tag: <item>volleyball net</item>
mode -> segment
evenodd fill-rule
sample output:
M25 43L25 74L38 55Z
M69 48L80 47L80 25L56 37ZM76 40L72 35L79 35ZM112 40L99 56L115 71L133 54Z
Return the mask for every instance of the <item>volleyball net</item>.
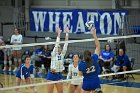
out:
M66 54L64 63L65 69L63 73L62 72L64 80L57 81L47 82L46 77L49 69L49 65L48 65L50 61L51 60L47 60L44 66L45 67L45 71L40 71L40 69L42 66L40 60L38 62L38 59L34 65L36 68L34 72L35 77L34 79L34 83L32 84L25 84L23 81L20 86L16 86L16 79L15 74L17 73L9 72L2 72L2 74L0 76L1 80L0 81L3 86L3 88L0 88L0 91L2 91L2 93L15 93L15 89L19 88L19 93L27 93L34 92L29 87L33 86L37 89L38 93L47 93L47 85L50 84L55 84L61 82L64 84L63 89L64 93L67 93L67 89L68 87L67 82L80 80L83 78L73 79L66 79L67 72L68 70L68 65L73 62L72 61L71 54L77 53L80 54L82 60L82 55L84 51L84 50L88 50L92 51L93 54L94 52L95 47L94 40L95 39L85 39L81 40L77 40L61 41L60 42L62 45L66 42L70 43L69 44L67 49L68 49ZM127 54L129 58L134 58L135 60L133 67L133 70L129 71L113 73L104 74L100 74L99 77L102 79L100 80L105 79L102 77L111 77L115 75L125 74L129 74L138 73L139 75L140 67L139 57L140 49L140 45L139 41L140 39L140 35L128 35L126 36L118 36L110 37L98 38L100 42L101 46L101 50L104 50L105 48L105 44L109 43L115 56L118 55L118 49L120 48L124 48L126 53ZM9 49L16 47L22 47L22 57L24 57L24 52L26 56L26 52L28 49L31 53L30 56L34 55L35 52L37 48L39 48L45 45L46 45L50 48L50 52L52 50L54 45L57 42L53 42L56 40L52 40L54 41L52 42L34 43L18 45L12 45L0 46L0 50L8 48ZM56 93L57 93L56 90L53 92ZM12 65L14 66L14 62ZM108 79L111 80L111 78ZM111 82L113 82L112 80ZM28 53L27 54L28 56Z

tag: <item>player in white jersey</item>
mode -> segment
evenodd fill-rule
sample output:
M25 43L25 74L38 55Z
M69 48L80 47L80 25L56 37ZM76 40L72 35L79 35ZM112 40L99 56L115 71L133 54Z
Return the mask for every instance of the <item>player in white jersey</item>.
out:
M21 61L21 49L23 48L19 47L14 47L16 48L12 48L13 53L12 54L14 58L15 69L12 71L16 71L18 67L19 65L20 67ZM23 39L21 34L19 33L19 29L15 28L15 32L14 30L15 34L12 35L10 43L14 45L17 45L22 44Z
M57 28L57 33L58 33L55 46L51 54L51 62L50 71L48 72L47 79L48 83L50 81L55 81L62 80L62 75L61 73L64 69L64 64L63 66L64 61L64 57L66 53L68 44L67 42L65 43L64 44L62 51L61 48L59 44L60 42L60 35L62 31L60 28ZM56 83L56 84L48 84L47 89L48 87L47 91L49 91L46 93L53 93L54 87L54 85L55 85L58 93L63 93L63 83ZM68 39L68 35L69 31L68 26L65 30L66 34L65 39L66 42Z
M78 66L79 60L80 62L79 55L78 54L74 54L73 57L73 63L69 65L69 68L67 69L69 69L67 77L67 79L71 79L69 78L75 79L79 77L78 74ZM83 81L79 81L78 80L74 81L71 81L68 91L68 93L81 93L81 82Z

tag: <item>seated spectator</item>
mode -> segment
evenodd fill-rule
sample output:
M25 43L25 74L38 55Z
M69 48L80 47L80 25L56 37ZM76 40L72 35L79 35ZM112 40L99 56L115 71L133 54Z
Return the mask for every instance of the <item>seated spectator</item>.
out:
M103 70L103 73L106 73L108 69L109 70L110 70L110 66L112 59L113 61L114 54L111 50L111 46L108 44L105 45L105 50L101 51L99 58L99 64L101 68L101 73Z
M126 71L130 69L131 69L131 64L127 55L125 54L123 49L119 49L119 54L117 55L115 63L113 67L111 68L113 72L117 72ZM125 80L125 77L124 78Z
M41 56L43 56L43 46L38 46L40 47L36 49L35 52L36 53L33 53L32 57L31 55L31 60L33 64L33 65L38 66L40 66L41 62ZM38 64L35 63L38 62ZM40 62L40 63L39 64L39 62Z
M45 68L48 67L47 70L49 68L51 59L50 55L51 57L51 53L48 49L48 46L46 45L44 46L40 46L40 48L36 49L35 54L36 55L32 55L31 58L31 59L35 66L36 66L40 67L39 72L40 73L42 73L42 69L46 69ZM34 63L39 62L36 64Z
M51 52L46 44L45 46L44 44L43 51L43 56L41 58L41 62L42 66L41 64L42 68L44 68L44 65L45 67L47 70L47 72L50 68L51 58Z

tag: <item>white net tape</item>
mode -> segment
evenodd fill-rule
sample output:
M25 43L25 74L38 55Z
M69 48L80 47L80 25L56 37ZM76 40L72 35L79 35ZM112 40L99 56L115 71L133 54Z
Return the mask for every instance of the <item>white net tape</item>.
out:
M32 46L45 45L51 45L57 43L55 42L47 42L43 43L34 43L26 44L16 45L12 45L0 46L0 49L4 48L8 48L19 47L28 47ZM136 37L140 37L140 35L130 35L126 36L122 36L108 37L102 38L98 38L98 40L110 40L123 39L132 38ZM94 39L85 39L81 40L74 40L64 41L60 41L60 43L66 43L64 42L73 43L83 42L94 41Z
M66 82L78 80L82 80L82 78L77 78L75 79L69 79L56 81L46 82L33 84L25 85L18 86L14 86L10 87L0 88L0 90L12 90L18 88L24 88L34 86L39 86L44 85L57 83L62 82ZM140 70L140 69L136 69L138 70L127 71L123 72L113 73L107 74L99 75L99 77L109 76L122 74L135 73L139 72Z

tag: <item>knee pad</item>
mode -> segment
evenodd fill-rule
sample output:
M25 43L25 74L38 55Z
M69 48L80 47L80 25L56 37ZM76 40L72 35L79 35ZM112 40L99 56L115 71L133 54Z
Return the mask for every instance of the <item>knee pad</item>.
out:
M4 65L7 65L7 61L4 61Z
M101 89L100 88L96 88L98 89L95 89L95 93L103 93Z
M14 62L17 62L19 60L16 58L14 58Z
M21 58L18 58L18 62L21 62Z
M9 65L13 64L12 63L12 61L9 61Z

